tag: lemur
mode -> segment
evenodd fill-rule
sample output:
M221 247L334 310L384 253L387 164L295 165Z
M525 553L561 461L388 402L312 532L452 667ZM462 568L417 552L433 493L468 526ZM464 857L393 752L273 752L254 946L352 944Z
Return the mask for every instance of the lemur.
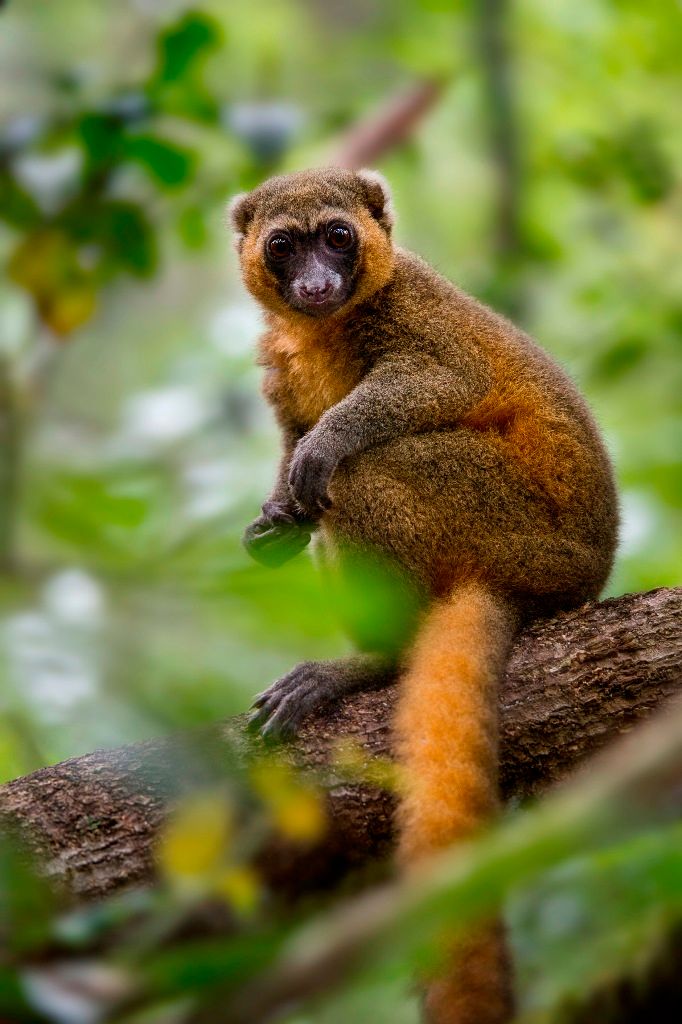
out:
M520 329L446 280L415 255L392 243L393 208L386 181L375 172L327 168L274 177L232 201L230 211L245 285L264 308L267 328L260 341L259 363L264 367L264 393L281 427L283 453L275 486L243 540L255 560L276 566L306 547L313 533L324 571L342 576L357 554L388 560L419 596L414 620L390 648L360 623L361 654L333 662L304 662L256 698L252 721L267 734L291 733L312 710L347 693L400 680L395 743L405 780L399 812L398 861L409 870L429 855L480 831L498 811L498 688L515 633L525 621L596 598L608 577L617 541L617 502L610 461L587 405L564 371ZM500 1024L514 1013L501 927L490 923L457 944L450 962L427 987L424 1016L433 1024Z

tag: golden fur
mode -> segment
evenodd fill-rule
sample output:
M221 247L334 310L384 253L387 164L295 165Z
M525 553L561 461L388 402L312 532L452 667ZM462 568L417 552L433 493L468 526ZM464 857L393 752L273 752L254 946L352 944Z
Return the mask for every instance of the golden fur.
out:
M471 580L457 588L449 598L435 602L425 614L402 675L400 701L395 723L397 753L409 784L399 812L400 839L399 856L405 864L416 864L430 853L448 847L457 839L469 837L495 814L498 806L497 774L498 748L496 701L498 680L507 658L511 633L512 614L479 583Z
M291 412L304 429L312 427L326 410L346 396L359 381L362 369L360 363L349 360L344 344L343 331L334 327L323 329L318 324L307 322L284 322L272 315L269 329L261 341L259 361L277 373L280 387L291 395ZM264 383L264 392L269 398L267 374Z

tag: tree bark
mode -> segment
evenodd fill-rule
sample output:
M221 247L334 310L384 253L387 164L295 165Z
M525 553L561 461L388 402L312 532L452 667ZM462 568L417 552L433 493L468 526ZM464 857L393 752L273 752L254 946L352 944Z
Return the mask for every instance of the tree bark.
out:
M506 798L527 798L567 775L581 760L633 726L682 689L682 588L630 595L589 605L528 628L516 642L501 692L501 779ZM236 746L245 749L255 742L247 737L242 716L224 724L77 758L38 771L0 787L0 815L21 826L47 872L74 900L93 899L154 878L154 838L173 800L214 777ZM332 884L352 870L366 867L386 857L391 849L393 798L385 789L345 781L334 766L338 740L351 740L361 746L369 762L391 754L391 719L396 699L395 686L379 692L357 694L307 721L289 754L301 768L320 770L326 779L330 824L323 843L308 852L272 842L264 852L259 865L269 883L286 897Z

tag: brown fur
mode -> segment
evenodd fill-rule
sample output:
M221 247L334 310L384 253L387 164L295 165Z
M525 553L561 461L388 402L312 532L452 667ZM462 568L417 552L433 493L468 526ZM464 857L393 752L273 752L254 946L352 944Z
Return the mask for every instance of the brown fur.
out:
M616 541L616 497L608 458L587 405L562 370L521 331L441 277L417 257L392 245L390 207L385 190L375 178L333 168L272 179L233 206L245 282L267 310L268 329L261 344L260 361L266 367L265 390L283 428L284 453L277 485L257 524L266 529L270 506L316 521L321 560L331 573L342 577L359 553L388 559L422 596L422 610L395 657L403 675L395 736L408 783L401 810L399 860L405 867L481 829L497 811L497 688L515 629L521 621L596 597L608 577ZM290 309L262 258L266 232L291 224L310 228L339 215L353 225L359 241L357 286L343 307L320 319ZM496 924L455 942L452 966L431 985L424 1005L432 1024L500 1024L510 1018L511 1003L503 943ZM258 700L259 721L296 722L296 707L312 707L310 662L303 674L296 669ZM330 695L385 677L368 661L366 671L320 667Z

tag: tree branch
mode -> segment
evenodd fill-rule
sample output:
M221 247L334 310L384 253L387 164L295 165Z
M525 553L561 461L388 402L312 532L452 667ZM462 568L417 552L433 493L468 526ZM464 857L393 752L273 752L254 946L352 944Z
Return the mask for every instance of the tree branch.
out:
M391 96L376 110L352 125L334 145L329 156L329 163L354 170L373 165L385 155L410 138L419 124L441 96L445 83L444 79L427 78L416 82L401 92Z
M632 727L680 690L682 655L682 587L627 596L584 607L528 629L516 642L501 694L502 734L502 786L507 798L529 796L567 775L580 761ZM107 751L100 751L40 770L0 788L0 813L24 825L47 872L77 899L95 898L153 878L153 845L158 828L173 800L210 778L210 748L222 764L229 747L225 740L247 744L242 716L223 725ZM270 884L289 896L332 884L349 872L387 855L392 841L392 796L379 788L348 783L334 776L334 755L339 738L357 742L370 759L390 755L392 713L396 698L395 687L380 692L357 694L308 721L291 751L300 767L329 771L330 827L322 845L307 852L274 844L264 854L260 866Z

